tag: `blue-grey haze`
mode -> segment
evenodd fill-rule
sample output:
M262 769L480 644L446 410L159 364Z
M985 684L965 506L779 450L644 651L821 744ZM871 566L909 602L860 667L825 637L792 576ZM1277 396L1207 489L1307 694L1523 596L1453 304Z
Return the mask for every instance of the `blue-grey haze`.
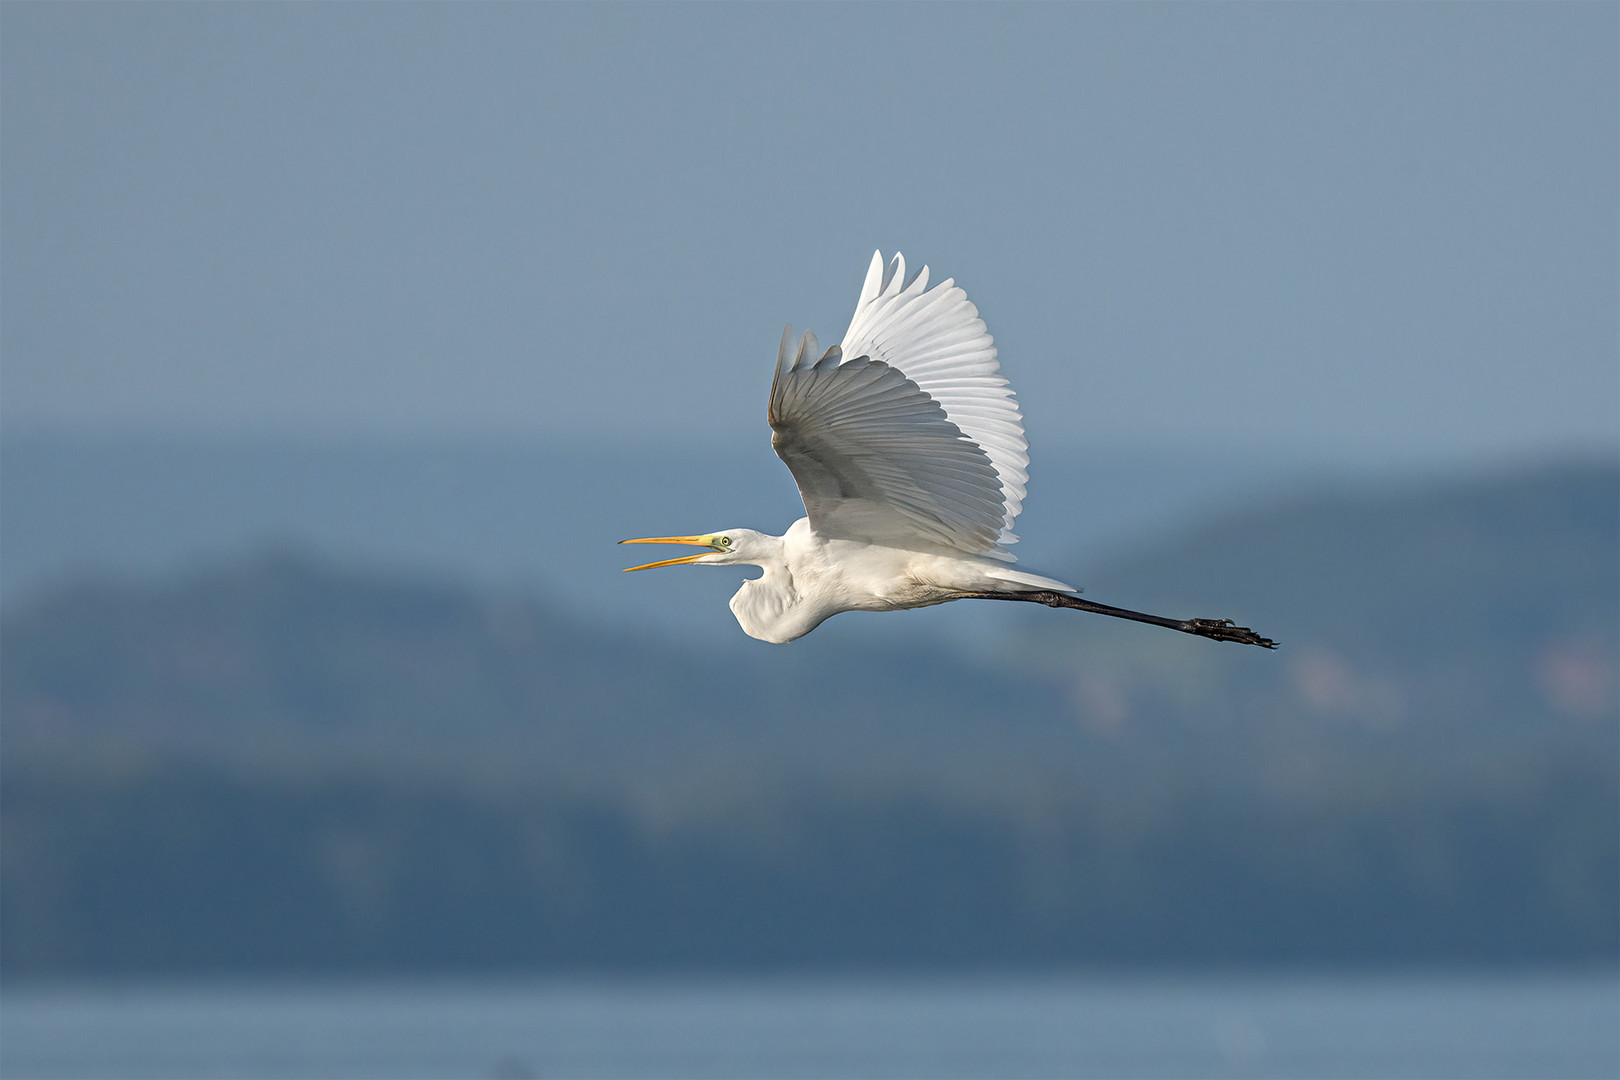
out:
M1620 8L1610 5L341 5L40 4L0 9L0 215L4 421L10 430L566 436L587 456L607 442L704 436L758 455L769 363L784 320L840 334L872 248L898 249L961 281L989 319L1040 448L1075 442L1196 448L1221 440L1269 453L1361 462L1456 461L1575 446L1612 452L1619 439Z

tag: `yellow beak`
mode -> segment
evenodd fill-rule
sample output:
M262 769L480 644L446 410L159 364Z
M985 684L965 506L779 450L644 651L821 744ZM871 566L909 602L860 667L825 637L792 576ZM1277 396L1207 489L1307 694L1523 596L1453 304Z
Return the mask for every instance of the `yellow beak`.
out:
M712 537L707 535L693 536L660 537L621 540L622 544L661 543L694 545L712 548ZM712 552L706 551L696 554L659 561L633 567L625 568L623 572L648 569L693 562Z

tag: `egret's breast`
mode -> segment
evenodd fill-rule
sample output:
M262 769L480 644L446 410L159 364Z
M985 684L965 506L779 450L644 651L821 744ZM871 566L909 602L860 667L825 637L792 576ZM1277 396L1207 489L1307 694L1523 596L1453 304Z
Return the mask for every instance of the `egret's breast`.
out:
M832 612L818 613L807 606L796 588L792 575L782 570L768 569L762 577L746 581L732 598L729 605L744 632L757 639L773 643L786 643L811 631Z

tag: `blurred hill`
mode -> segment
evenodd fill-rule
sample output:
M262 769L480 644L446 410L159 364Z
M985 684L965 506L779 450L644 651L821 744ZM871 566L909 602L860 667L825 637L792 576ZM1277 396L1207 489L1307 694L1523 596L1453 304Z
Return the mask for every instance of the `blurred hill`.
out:
M340 559L345 566L442 577L486 588L533 591L611 622L643 626L676 638L713 631L715 647L742 647L723 601L735 587L729 575L715 572L662 575L653 604L645 581L616 577L624 552L608 542L624 537L702 532L744 525L780 532L803 512L789 474L771 452L763 424L759 436L704 444L584 445L577 441L405 443L186 437L6 435L0 442L0 484L6 507L0 518L0 595L8 604L97 572L146 579L185 572L204 562L227 563L266 543ZM1022 526L1021 558L1033 566L1050 565L1071 546L1101 552L1230 501L1293 484L1312 472L1300 463L1256 461L1246 456L1079 451L1043 444ZM873 620L847 622L843 632L891 642L917 636L918 621ZM999 625L1005 613L979 611L967 620L939 608L921 623L932 629Z
M1207 519L1080 578L1096 600L1176 615L1231 616L1283 641L1276 655L1034 605L979 605L1015 609L999 646L970 653L872 641L828 626L788 648L668 635L590 620L569 607L453 580L349 569L289 552L155 581L85 579L7 608L0 659L3 964L8 975L143 971L804 966L1614 963L1620 910L1620 473L1612 465L1574 464L1464 480L1301 496Z
M1611 464L1585 463L1381 490L1362 487L1312 494L1207 518L1192 531L1141 547L1088 576L1072 572L1092 596L1145 610L1234 616L1285 642L1275 664L1186 649L1168 651L1147 627L1091 619L1023 626L1010 653L1030 668L1071 680L1073 690L1094 703L1091 716L1182 715L1244 726L1313 731L1312 724L1401 733L1403 755L1440 739L1444 754L1477 753L1511 740L1598 723L1616 710L1616 657L1620 648L1620 474Z

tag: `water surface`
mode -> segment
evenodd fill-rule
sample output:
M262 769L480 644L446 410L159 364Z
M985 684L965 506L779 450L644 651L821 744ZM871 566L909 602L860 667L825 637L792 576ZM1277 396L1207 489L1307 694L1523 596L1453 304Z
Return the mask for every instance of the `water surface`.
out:
M899 980L807 979L436 983L326 986L177 984L9 989L0 998L0 1075L7 1077L239 1078L806 1077L1468 1077L1614 1077L1620 1074L1620 980L1587 976L1504 977L1062 978Z

